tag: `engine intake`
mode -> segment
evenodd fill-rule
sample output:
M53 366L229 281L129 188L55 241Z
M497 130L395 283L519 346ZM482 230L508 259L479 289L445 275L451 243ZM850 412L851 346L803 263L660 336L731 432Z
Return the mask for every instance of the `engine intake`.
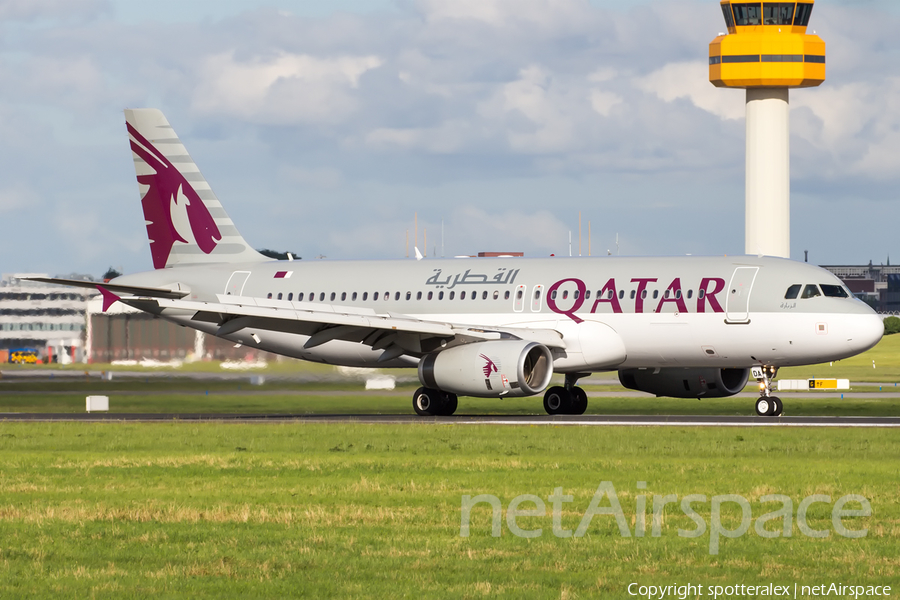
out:
M748 382L750 369L688 368L669 367L656 369L623 369L618 372L620 382L625 388L651 393L655 395L680 398L723 397L732 396L742 391Z
M419 379L423 386L461 395L480 397L518 397L541 393L549 384L553 371L552 357L548 348L538 343L520 340L499 340L465 344L427 355L420 361L418 371Z

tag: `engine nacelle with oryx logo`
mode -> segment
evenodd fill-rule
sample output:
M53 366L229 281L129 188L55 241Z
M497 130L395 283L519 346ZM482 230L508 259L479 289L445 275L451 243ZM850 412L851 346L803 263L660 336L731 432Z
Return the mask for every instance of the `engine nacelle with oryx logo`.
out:
M466 396L485 397L517 397L534 395L543 391L548 385L553 373L553 360L549 349L542 344L520 340L500 340L466 344L424 356L418 366L419 381L426 387Z
M694 398L729 397L741 392L747 384L750 373L750 369L688 368L668 367L670 368L625 369L618 372L620 382L626 388L650 393L660 396L680 398Z

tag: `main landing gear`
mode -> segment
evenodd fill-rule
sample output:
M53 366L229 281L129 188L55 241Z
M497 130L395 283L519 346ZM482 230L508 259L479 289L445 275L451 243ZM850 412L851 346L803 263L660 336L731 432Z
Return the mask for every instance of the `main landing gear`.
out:
M763 367L752 367L752 375L758 380L761 396L756 402L755 409L758 416L781 416L783 412L783 404L780 398L771 395L773 381L777 374L777 367L771 366Z
M561 414L580 415L586 411L588 400L586 392L581 388L576 386L577 380L590 374L588 373L570 373L565 375L565 386L551 386L545 393L543 402L546 412L551 415Z
M421 416L448 416L453 415L458 406L458 398L456 394L448 393L435 389L420 387L415 393L413 397L413 406L416 413Z

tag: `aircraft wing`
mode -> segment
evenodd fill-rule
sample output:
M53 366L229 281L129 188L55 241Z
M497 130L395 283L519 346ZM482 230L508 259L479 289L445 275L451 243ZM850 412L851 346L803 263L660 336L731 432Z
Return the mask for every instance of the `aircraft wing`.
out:
M22 279L47 283L54 284L93 289L99 291L100 287L116 294L126 294L143 297L176 299L185 297L190 293L189 291L146 287L79 280L56 278L30 277L23 277Z
M405 354L417 356L445 347L484 340L519 339L538 342L552 348L565 348L562 335L552 330L453 324L444 322L423 320L412 316L341 305L301 303L226 295L217 295L217 303L178 299L129 297L121 298L121 302L147 312L159 313L164 309L182 311L186 314L193 312L192 320L217 324L216 336L228 336L246 330L263 330L293 333L310 336L304 348L312 348L333 340L342 340L366 344L377 350L384 350L379 362L395 359Z

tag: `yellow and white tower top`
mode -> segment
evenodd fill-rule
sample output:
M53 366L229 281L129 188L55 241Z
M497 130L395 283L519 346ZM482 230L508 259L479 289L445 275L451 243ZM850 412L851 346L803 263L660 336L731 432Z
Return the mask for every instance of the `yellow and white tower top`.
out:
M746 197L746 225L745 248L746 253L790 257L789 88L816 87L825 81L825 42L817 36L806 33L814 4L813 0L797 2L742 2L723 0L719 3L729 32L715 38L709 45L709 80L717 87L746 89L747 118Z

